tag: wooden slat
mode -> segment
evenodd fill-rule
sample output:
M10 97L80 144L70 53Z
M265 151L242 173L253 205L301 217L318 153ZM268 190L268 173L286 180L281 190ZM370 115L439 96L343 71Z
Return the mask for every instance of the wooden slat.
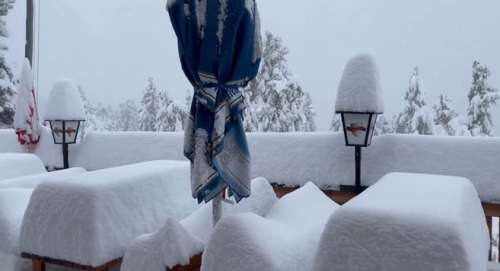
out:
M199 255L193 256L190 261L189 265L185 265L185 266L178 265L169 270L169 268L166 268L167 271L199 271L201 267L202 254Z
M40 260L37 260L33 259L32 262L32 267L33 271L46 271L46 266L44 262Z
M68 261L39 256L28 253L22 252L21 255L22 258L32 259L33 267L33 271L44 271L44 269L35 269L40 268L39 265L43 265L44 268L46 264L50 264L59 266L66 267L78 270L95 271L105 271L110 269L121 264L122 259L120 258L109 262L97 267L75 263Z

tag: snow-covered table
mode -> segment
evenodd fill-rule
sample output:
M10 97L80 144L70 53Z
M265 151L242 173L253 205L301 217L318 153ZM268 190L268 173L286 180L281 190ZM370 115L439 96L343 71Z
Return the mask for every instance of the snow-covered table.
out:
M488 231L478 194L471 182L464 178L445 176L397 173L387 175L363 193L350 201L332 215L323 233L315 263L314 271L325 271L333 269L347 271L355 270L378 271L417 271L426 270L459 271L474 271L487 270L489 243Z
M36 156L32 154L14 153L0 153L0 181L6 179L42 173L46 172L45 166L41 160Z
M74 267L90 269L117 262L124 254L126 246L139 235L157 231L169 217L177 220L182 219L197 208L196 201L191 197L189 180L190 168L188 162L174 161L153 161L133 165L88 172L64 181L45 183L38 186L33 193L23 220L20 239L20 246L23 256L34 259L34 263L43 265L44 262L62 264Z

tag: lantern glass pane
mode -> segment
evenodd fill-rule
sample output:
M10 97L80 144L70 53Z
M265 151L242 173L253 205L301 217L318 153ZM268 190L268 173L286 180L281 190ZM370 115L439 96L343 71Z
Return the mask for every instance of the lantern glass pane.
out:
M63 142L63 121L57 120L51 120L50 123L55 144L62 144Z
M365 114L357 113L359 114L348 113L344 113L344 125L345 133L348 145L353 145L366 146L366 138L369 133L368 129L369 119L370 114Z
M366 145L371 145L371 143L373 136L375 128L376 122L378 116L377 114L373 114L372 117L370 125L370 129L369 133L368 144Z
M65 124L66 142L72 144L76 142L77 134L80 122L81 121L66 121Z

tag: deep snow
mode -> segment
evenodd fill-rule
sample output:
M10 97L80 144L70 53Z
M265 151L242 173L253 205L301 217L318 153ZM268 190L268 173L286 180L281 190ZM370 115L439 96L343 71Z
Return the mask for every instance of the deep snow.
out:
M5 179L15 178L17 177L38 174L46 172L43 162L36 156L32 154L12 153L0 153L0 182Z

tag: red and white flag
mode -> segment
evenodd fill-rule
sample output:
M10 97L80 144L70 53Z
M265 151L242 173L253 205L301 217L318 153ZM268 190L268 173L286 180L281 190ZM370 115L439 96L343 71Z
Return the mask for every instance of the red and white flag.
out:
M33 80L33 75L30 63L28 59L25 59L18 89L15 115L14 120L14 126L18 139L19 144L25 146L29 149L33 149L39 141L40 137L40 127L37 103Z

